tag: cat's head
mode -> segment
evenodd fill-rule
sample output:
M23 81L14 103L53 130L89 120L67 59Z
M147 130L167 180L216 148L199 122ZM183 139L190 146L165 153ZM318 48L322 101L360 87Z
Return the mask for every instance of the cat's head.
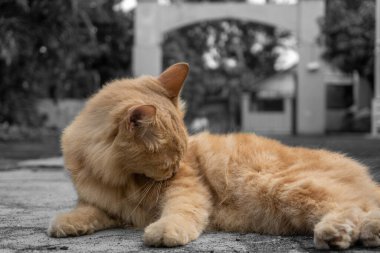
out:
M144 175L155 180L164 180L170 178L179 167L179 163L185 153L187 144L187 131L183 121L184 113L184 105L180 99L179 94L189 71L187 63L178 63L171 66L158 77L144 76L134 79L125 79L117 80L107 85L89 101L89 108L100 118L103 112L107 112L103 120L108 122L104 141L112 146L112 164L127 173Z

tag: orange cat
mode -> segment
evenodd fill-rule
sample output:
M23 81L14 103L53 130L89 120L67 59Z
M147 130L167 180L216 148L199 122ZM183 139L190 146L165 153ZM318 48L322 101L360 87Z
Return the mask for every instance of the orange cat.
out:
M52 221L48 230L49 235L56 237L77 236L112 227L129 224L145 229L144 241L147 245L160 246L172 246L183 245L195 239L206 229L261 233L277 235L314 234L315 247L322 249L333 247L345 249L360 240L365 246L374 247L380 245L380 189L371 179L365 166L343 155L326 151L286 146L276 141L250 134L213 135L204 133L188 138L183 121L183 113L178 95L188 72L187 64L180 63L170 67L157 78L147 76L134 79L117 80L107 85L89 100L84 109L64 132L62 138L62 146L66 166L70 173L78 195L78 205L74 210L56 216Z

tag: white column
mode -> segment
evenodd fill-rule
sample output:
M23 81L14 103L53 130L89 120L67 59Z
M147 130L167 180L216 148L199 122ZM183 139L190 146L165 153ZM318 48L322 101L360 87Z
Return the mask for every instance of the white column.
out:
M326 126L326 104L325 99L326 95L324 79L323 66L321 59L321 50L320 46L317 42L317 38L319 34L318 18L323 17L325 9L324 0L299 0L298 7L298 30L297 34L298 44L298 50L300 57L297 69L298 78L297 83L297 103L296 130L298 134L324 134Z
M376 16L375 45L375 74L374 95L375 93L374 98L372 102L372 135L375 137L380 137L380 0L376 0L376 13L375 18Z
M162 70L162 50L161 45L162 35L160 29L160 7L156 0L140 0L138 3L135 13L134 41L133 54L133 73L135 76L146 75L159 75Z

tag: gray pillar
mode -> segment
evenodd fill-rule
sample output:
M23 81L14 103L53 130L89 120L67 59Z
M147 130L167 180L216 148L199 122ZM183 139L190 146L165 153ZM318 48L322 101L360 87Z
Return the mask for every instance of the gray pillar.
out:
M297 133L302 134L322 134L325 132L326 120L326 104L325 99L326 95L324 79L323 66L320 57L321 53L321 49L316 40L319 34L319 27L317 22L318 18L323 17L325 8L323 0L300 0L298 6L299 9L298 14L298 37L300 60L297 71L298 75L297 100Z
M135 76L146 75L159 75L162 70L162 50L161 45L162 35L160 31L159 19L160 15L160 6L153 0L146 0L138 3L135 15L135 25L134 29L135 33L133 52L133 73Z
M375 49L375 83L374 87L375 91L375 95L373 100L372 103L372 135L375 137L380 137L380 0L376 0L376 22Z
M162 69L162 50L160 45L135 45L133 49L133 72L134 76L146 75L150 75L157 76L161 73Z

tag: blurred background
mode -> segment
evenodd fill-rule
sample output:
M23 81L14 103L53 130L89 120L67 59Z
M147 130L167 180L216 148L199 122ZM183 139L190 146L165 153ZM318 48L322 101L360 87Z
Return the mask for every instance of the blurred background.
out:
M72 0L0 0L0 152L3 158L14 159L59 155L59 135L62 130L82 108L86 98L113 79L143 74L158 74L161 70L178 61L187 61L192 69L181 95L187 103L186 123L191 133L207 130L218 133L241 131L281 137L290 140L289 136L309 134L369 133L371 126L371 103L374 92L375 0L221 0L217 1L197 0L90 0L86 1Z

